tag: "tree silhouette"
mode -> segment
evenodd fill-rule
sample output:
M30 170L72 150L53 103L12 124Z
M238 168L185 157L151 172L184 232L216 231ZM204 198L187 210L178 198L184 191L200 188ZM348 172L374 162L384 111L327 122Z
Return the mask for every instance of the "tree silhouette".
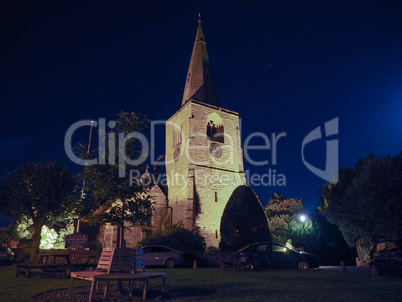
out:
M400 239L402 236L402 226L400 222L402 219L402 152L395 156L377 157L373 154L368 155L366 158L358 161L354 169L345 168L340 170L337 184L327 183L320 188L321 197L319 210L327 219L330 222L338 225L345 239L350 246L354 246L357 241L367 245L382 238L387 238Z
M252 189L247 186L243 185L236 188L229 199L222 216L220 229L221 235L221 249L225 251L236 251L250 243L262 241L267 241L271 240L271 236L264 211L256 195Z
M32 219L33 228L31 258L32 261L35 255L39 253L39 249L41 238L41 230L44 225L51 227L61 227L65 225L67 219L79 209L79 203L80 199L77 196L72 175L65 167L58 163L54 162L48 162L46 163L33 163L25 165L4 177L0 186L0 205L1 211L12 218L15 224L21 223L28 219Z

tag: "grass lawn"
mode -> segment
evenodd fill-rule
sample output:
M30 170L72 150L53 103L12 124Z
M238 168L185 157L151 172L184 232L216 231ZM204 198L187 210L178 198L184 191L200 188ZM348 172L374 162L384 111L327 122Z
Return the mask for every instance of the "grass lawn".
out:
M243 271L221 271L217 269L176 269L168 270L160 269L168 272L167 285L182 288L186 294L187 300L192 301L402 301L402 279L395 277L374 277L369 274L326 270L314 270L308 271L286 270L257 271L253 272ZM61 288L68 288L69 279L57 279L47 278L41 279L38 275L27 280L23 277L15 278L15 266L10 267L0 266L0 301L29 301L33 295L52 289ZM76 280L75 286L90 285L87 281ZM153 284L159 281L155 280Z

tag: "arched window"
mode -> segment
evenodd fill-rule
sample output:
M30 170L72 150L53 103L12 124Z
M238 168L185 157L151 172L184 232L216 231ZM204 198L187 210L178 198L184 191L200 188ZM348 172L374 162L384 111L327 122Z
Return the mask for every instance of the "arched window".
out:
M178 125L174 125L173 127L172 125L173 130L172 133L173 147L175 147L182 143L183 135L183 126L180 126L180 130L178 129Z
M213 113L208 116L207 121L207 130L206 132L208 140L224 143L224 128L222 120L216 113Z
M178 134L178 144L181 144L182 143L183 129L183 125L182 127L181 125L180 130Z

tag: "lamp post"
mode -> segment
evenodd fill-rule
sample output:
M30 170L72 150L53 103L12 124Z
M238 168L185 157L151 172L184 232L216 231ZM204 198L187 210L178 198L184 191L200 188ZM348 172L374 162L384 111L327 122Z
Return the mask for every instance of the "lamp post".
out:
M91 145L92 133L93 129L93 125L95 121L91 121L91 123L89 137L87 152L87 158L85 159L89 159L90 149ZM80 231L80 218L78 218L77 221L77 223L74 230L74 233L79 233ZM85 191L85 181L83 181L81 196L84 197Z
M303 225L302 234L302 241L303 247L302 245L302 250L304 253L304 247L305 243L304 241L305 225L306 221L307 223L308 217L306 214L300 214L299 216L299 220L302 224Z

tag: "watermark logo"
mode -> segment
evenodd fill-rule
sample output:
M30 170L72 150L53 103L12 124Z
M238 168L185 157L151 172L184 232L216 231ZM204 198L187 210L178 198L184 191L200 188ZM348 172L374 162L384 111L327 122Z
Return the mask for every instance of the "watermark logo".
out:
M336 170L338 172L339 152L338 139L330 139L326 141L326 165L324 171L318 168L307 162L305 158L305 154L304 150L306 145L316 140L323 139L337 135L339 131L338 126L338 118L335 118L327 122L326 122L324 127L325 137L322 136L322 131L320 126L311 131L303 140L301 149L302 153L302 160L305 166L312 172L316 175L325 180L330 182L337 183L338 181Z
M119 177L128 177L132 180L139 177L140 173L136 170L130 170L127 176L127 167L133 167L143 164L147 161L151 164L165 165L170 167L168 173L172 172L176 162L185 158L190 166L210 166L219 167L221 171L232 170L244 175L243 179L251 186L287 186L286 176L281 172L278 157L280 153L280 140L284 140L287 136L286 132L266 134L262 132L255 132L245 137L244 144L240 142L240 129L226 131L223 126L219 128L211 128L204 132L187 133L182 126L168 121L151 121L151 131L149 139L142 133L137 132L129 133L117 133L112 130L117 126L113 120L106 123L106 119L101 118L97 121L85 120L79 121L70 126L66 133L64 143L65 151L69 159L76 164L81 165L107 164L118 165ZM325 123L324 130L319 126L307 134L301 143L301 158L304 165L313 173L324 180L336 183L339 157L337 136L339 131L338 118L335 118ZM72 139L75 132L80 128L89 126L96 128L98 133L97 139L98 153L96 158L82 160L73 152ZM155 129L157 125L170 128L174 139L172 143L173 147L171 154L162 162L155 158L156 133ZM326 149L326 160L325 169L319 169L306 160L305 147L312 142L325 139ZM233 179L233 174L220 172L222 177L218 179L205 175L196 177L200 183L215 181L223 184L232 182L242 184L242 180ZM163 176L177 185L187 187L188 183L187 176L175 174ZM134 159L126 154L126 147L130 140L138 141L138 156ZM240 171L243 166L243 155L245 163L254 167L267 166L267 171L261 174L252 173L248 170ZM255 151L266 151L264 159L253 157ZM239 154L242 144L244 153ZM214 131L218 132L213 135Z
M137 132L127 133L129 134L122 133L106 132L106 121L104 118L100 118L98 123L97 121L85 120L79 121L70 126L65 135L64 144L65 151L69 159L74 163L78 165L92 165L96 164L103 165L107 164L106 160L107 158L109 164L118 164L119 168L119 177L126 177L126 166L129 165L135 166L143 164L147 160L150 149L148 139L143 133ZM98 128L98 158L84 160L78 157L73 151L72 140L73 135L80 127L89 126ZM140 143L141 149L138 157L133 159L128 157L126 151L126 145L130 139L135 139ZM107 124L110 130L116 127L116 123L110 120ZM108 144L106 147L106 140Z

